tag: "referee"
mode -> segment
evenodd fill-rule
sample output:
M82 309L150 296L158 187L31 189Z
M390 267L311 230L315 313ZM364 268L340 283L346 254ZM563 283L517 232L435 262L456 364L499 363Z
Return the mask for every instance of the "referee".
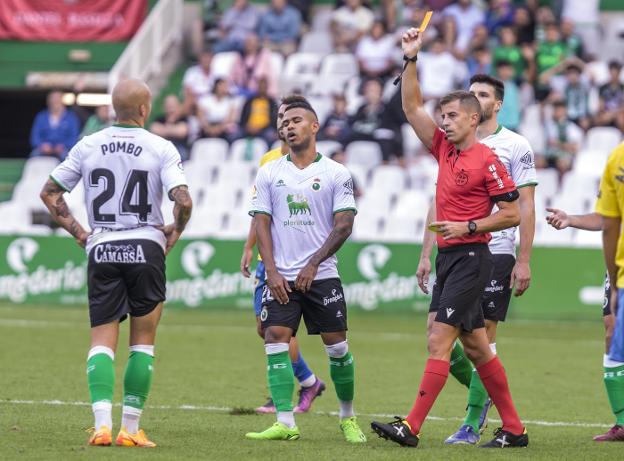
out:
M450 356L454 342L459 338L462 342L467 356L474 364L485 387L501 415L503 427L495 432L494 440L480 447L490 448L527 447L528 436L512 401L505 371L499 359L489 348L481 305L483 293L493 268L493 259L487 245L491 232L517 226L521 220L518 202L519 194L506 169L492 150L477 141L476 131L480 121L481 108L476 97L469 92L459 91L448 94L440 102L443 129L438 128L426 111L417 79L416 59L423 42L417 29L411 28L402 36L402 45L406 63L402 88L402 104L408 120L420 139L438 161L439 167L436 195L436 211L439 221L432 223L438 233L439 254L436 260L437 279L431 302L436 305L437 314L428 338L429 356L415 403L407 418L388 423L372 422L371 427L380 436L405 446L417 447L421 426L448 377ZM499 210L490 215L495 203Z

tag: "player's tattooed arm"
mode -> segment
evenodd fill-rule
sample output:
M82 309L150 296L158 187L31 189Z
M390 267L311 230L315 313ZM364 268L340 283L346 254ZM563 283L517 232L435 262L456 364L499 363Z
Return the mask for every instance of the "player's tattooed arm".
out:
M174 221L177 232L182 233L191 216L193 203L186 185L182 185L171 189L170 194L175 203L173 212L174 214Z
M350 235L353 227L355 212L351 210L347 210L339 212L334 215L334 223L332 231L320 249L313 255L308 263L299 273L295 281L295 288L304 292L308 291L316 275L319 265L338 251Z
M40 197L48 209L54 220L74 237L79 245L84 247L89 234L73 216L63 196L65 190L52 180L48 179L40 193Z

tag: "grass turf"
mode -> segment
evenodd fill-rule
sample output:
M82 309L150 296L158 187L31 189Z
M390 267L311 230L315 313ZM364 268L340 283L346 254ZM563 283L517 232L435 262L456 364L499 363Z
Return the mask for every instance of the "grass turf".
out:
M326 358L318 337L299 334L304 356L311 368L329 385L326 393L315 402L312 413L296 417L303 437L294 443L245 441L244 432L264 429L274 422L273 416L252 416L246 411L264 402L267 393L263 347L255 332L255 321L250 311L166 310L158 334L153 387L141 425L159 446L156 450L87 447L85 429L92 424L84 366L89 342L86 309L55 306L39 307L0 305L0 459L108 459L123 456L129 459L245 459L349 460L456 459L618 459L623 445L592 443L591 436L605 431L612 420L602 382L603 334L597 307L595 322L533 322L516 320L501 326L497 347L507 369L514 399L530 433L530 449L500 452L483 451L470 447L445 447L442 441L459 427L467 392L451 377L430 414L437 418L426 421L418 450L405 449L370 434L369 424L372 419L389 420L387 415L404 414L411 408L426 358L425 316L408 314L353 313L350 318L349 344L356 361L356 410L369 441L365 446L352 446L343 441L335 414L337 405ZM122 328L116 363L116 402L120 401L123 368L127 359L127 322ZM484 438L489 439L497 423L491 422ZM114 421L119 427L120 407L114 407Z

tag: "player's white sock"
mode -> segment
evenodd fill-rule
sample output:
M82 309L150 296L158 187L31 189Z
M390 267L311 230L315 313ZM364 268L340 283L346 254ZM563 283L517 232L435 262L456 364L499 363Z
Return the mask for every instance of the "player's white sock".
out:
M300 382L301 387L303 387L305 388L313 386L316 382L317 377L313 374L304 380Z
M294 415L293 411L288 411L284 412L277 412L277 421L285 425L290 428L294 428L296 426L295 423Z
M345 401L339 400L339 417L340 419L353 417L355 415L353 407L353 401Z
M95 421L94 427L97 431L103 426L105 426L112 430L112 403L103 401L99 401L92 404L92 410L94 415Z
M122 421L121 425L126 429L128 433L135 434L138 432L139 426L139 421L143 410L132 407L124 405L122 409Z

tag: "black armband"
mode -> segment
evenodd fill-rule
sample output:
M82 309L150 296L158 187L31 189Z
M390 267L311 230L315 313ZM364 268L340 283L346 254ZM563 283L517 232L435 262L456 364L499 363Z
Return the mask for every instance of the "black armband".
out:
M517 189L514 189L514 190L506 193L494 196L491 196L491 200L494 202L512 202L518 199L520 195Z

